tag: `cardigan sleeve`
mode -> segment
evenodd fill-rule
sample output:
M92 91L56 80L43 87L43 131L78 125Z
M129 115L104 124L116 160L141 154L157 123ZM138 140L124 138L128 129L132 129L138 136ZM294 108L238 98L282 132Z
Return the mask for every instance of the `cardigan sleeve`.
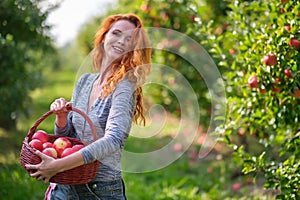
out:
M131 128L134 112L135 104L134 93L135 89L133 83L126 79L124 79L117 85L112 95L112 101L110 110L106 125L104 137L101 138L85 147L81 151L84 157L85 163L91 162L95 160L100 160L103 158L123 149Z

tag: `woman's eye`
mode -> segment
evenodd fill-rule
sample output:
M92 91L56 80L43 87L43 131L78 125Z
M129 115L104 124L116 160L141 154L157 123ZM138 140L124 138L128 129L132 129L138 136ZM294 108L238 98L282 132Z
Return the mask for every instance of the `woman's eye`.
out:
M114 35L119 36L120 36L121 33L119 32L113 32Z

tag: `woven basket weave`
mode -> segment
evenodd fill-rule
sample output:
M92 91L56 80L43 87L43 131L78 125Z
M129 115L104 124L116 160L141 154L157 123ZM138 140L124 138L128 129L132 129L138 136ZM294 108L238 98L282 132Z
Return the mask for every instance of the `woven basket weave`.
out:
M57 174L50 179L50 182L55 183L70 185L84 184L92 181L96 174L100 163L99 161L95 161L63 172ZM23 142L22 147L20 154L20 162L23 168L29 173L33 172L32 170L26 169L25 164L37 164L41 162L41 158L34 153L35 149L34 149L28 145L31 140L33 135L36 131L39 124L54 112L49 111L40 117L30 129L28 133ZM85 113L78 109L72 107L69 102L66 106L67 109L78 113L84 117L89 124L91 128L94 139L95 142L98 138L96 132L96 131L91 120ZM69 137L65 137L73 144L71 145L79 144L88 145L80 140ZM54 142L58 138L62 136L58 135L49 134L49 141Z

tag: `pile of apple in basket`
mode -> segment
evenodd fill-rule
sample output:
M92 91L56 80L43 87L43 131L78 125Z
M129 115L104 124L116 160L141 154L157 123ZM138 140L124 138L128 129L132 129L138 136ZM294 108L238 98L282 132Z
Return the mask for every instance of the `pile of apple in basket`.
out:
M82 144L75 144L73 145L69 139L65 137L59 137L52 142L49 140L49 136L46 132L42 130L39 130L32 135L32 139L29 143L29 146L40 151L45 154L51 157L56 158L62 158L67 156L79 150L85 146Z
M24 139L20 155L20 162L23 168L29 173L33 172L25 167L26 164L37 164L41 162L41 158L35 154L35 151L38 150L47 155L52 157L56 159L63 159L67 156L77 151L78 151L86 145L87 145L80 140L75 138L60 136L61 135L49 134L42 130L37 130L37 126L44 120L54 112L49 111L40 117L30 129L27 135ZM100 163L97 159L96 161L86 164L80 166L57 174L50 179L50 182L69 185L84 184L91 181L95 177ZM79 113L88 123L90 125L94 140L95 142L98 138L95 129L91 120L85 113L78 109L71 106L71 104L67 104L66 108L75 112Z

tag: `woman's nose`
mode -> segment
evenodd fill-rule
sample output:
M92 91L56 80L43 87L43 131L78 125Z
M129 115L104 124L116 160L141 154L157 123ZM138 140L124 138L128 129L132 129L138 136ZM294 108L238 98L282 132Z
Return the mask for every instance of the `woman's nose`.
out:
M125 43L125 39L126 38L123 37L119 38L118 43L122 45L126 44Z

